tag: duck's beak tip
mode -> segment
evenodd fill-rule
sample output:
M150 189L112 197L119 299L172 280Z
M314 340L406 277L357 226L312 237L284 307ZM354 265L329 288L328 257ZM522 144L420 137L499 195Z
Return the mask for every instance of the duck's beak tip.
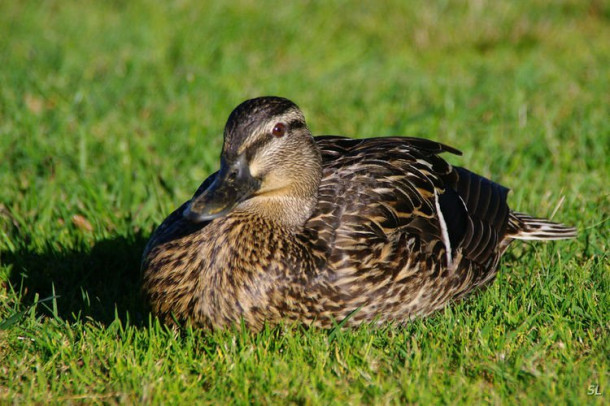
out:
M194 223L200 223L212 220L223 215L224 213L221 207L212 212L211 210L209 213L203 213L197 212L192 209L191 203L189 203L182 213L183 217L190 221Z
M260 181L252 177L246 164L243 157L231 163L227 163L224 159L221 162L221 168L212 181L202 193L194 196L182 213L183 217L193 222L198 223L209 221L227 214L241 202L249 198L254 191L260 186Z

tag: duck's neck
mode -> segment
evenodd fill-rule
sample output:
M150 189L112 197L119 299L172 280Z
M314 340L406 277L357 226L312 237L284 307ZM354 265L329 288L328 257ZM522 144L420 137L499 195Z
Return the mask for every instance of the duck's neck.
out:
M253 214L273 223L289 228L298 229L310 218L316 208L318 200L318 189L321 181L322 173L321 155L312 138L312 144L301 154L308 155L297 164L284 166L281 172L267 175L264 183L258 193L239 205L235 210Z
M308 198L294 196L290 195L256 196L241 204L236 211L249 213L262 218L268 221L290 229L299 229L314 212L317 201L317 194Z

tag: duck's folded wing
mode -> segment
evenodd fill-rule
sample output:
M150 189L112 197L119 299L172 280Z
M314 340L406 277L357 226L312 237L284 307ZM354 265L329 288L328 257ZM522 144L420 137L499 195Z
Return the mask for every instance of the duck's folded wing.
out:
M461 168L454 168L438 155L443 152L460 153L453 148L428 140L413 138L387 138L354 140L337 137L318 137L317 141L323 155L324 169L318 209L310 221L311 226L321 231L323 240L330 243L334 255L384 255L392 251L391 244L415 244L414 249L426 253L431 260L438 260L449 266L457 254L482 264L497 257L497 247L506 231L508 208L506 204L507 189Z
M444 177L445 185L444 193L439 196L440 213L447 223L449 233L455 241L453 246L460 249L463 256L478 264L487 265L496 260L500 252L500 244L505 237L508 222L509 208L506 201L509 189L460 167L454 167L453 171L448 175Z

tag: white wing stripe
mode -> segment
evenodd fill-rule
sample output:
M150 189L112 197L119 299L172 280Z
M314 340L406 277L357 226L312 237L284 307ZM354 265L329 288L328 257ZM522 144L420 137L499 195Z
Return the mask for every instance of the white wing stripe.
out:
M452 250L451 243L449 238L447 226L442 212L439 203L438 193L435 189L434 193L435 199L435 205L437 214L439 221L442 237L443 242L445 246L446 252L446 256L447 266L450 267L452 263Z

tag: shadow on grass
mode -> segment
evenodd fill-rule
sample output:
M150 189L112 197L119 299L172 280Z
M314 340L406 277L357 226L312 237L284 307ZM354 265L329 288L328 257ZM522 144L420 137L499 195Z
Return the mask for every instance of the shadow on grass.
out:
M147 311L140 292L140 258L148 238L139 233L128 237L119 237L98 241L91 249L62 252L50 246L43 253L24 250L14 253L2 252L3 263L13 264L9 281L15 290L21 291L21 303L26 307L37 300L56 294L57 298L57 316L63 319L70 320L89 318L107 324L115 319L115 315L124 322L128 319L131 325L142 325L147 317ZM52 313L50 309L51 305L47 304L46 309L38 305L38 311Z

